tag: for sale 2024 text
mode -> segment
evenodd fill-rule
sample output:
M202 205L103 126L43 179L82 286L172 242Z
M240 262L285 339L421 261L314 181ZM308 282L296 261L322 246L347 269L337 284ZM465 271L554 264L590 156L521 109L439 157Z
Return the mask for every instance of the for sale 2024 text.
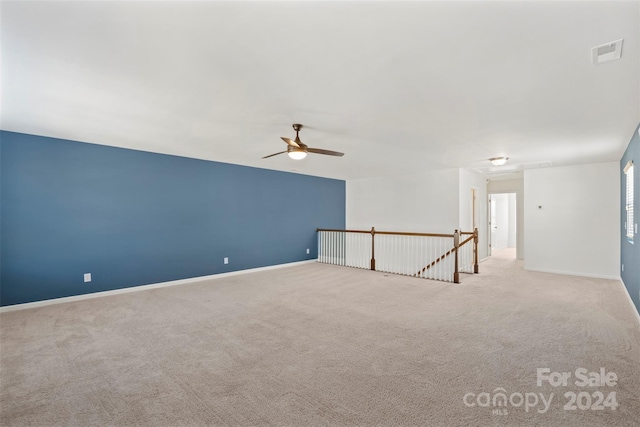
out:
M609 387L616 387L618 379L616 372L608 372L602 366L598 372L590 371L585 368L578 368L573 372L551 372L549 368L537 368L537 385L542 386L545 382L549 384L553 387L567 387L571 381L574 386L582 388ZM599 390L591 392L585 390L580 392L570 391L565 392L564 396L567 400L564 406L565 410L573 411L578 410L603 410L607 409L614 410L618 407L615 390L606 394Z

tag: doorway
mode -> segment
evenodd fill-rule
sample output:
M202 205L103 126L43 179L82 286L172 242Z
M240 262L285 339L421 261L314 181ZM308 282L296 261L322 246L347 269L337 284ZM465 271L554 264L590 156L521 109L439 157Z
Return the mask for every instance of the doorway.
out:
M489 246L489 256L516 259L517 235L517 225L516 221L517 215L517 193L497 193L489 195Z

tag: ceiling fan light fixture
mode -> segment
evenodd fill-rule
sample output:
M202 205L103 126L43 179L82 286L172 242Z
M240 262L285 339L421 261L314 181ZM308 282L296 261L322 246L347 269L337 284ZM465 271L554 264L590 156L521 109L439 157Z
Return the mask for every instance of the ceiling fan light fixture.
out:
M493 157L495 158L490 158L489 161L495 166L501 166L505 164L509 158L507 157Z
M280 137L287 145L287 150L262 157L265 159L282 154L287 153L290 158L296 160L301 160L305 158L308 153L318 154L332 156L342 157L345 153L323 149L309 147L300 140L299 136L299 132L303 125L299 124L293 124L293 127L296 132L295 140L285 137Z
M307 155L307 152L300 150L289 150L287 154L291 159L298 160L304 159Z

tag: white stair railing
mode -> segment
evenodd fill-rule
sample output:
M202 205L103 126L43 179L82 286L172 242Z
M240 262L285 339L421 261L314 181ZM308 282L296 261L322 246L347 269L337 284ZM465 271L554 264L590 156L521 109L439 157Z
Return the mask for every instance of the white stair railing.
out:
M460 235L463 240L460 244L458 253L459 261L459 271L463 273L471 273L469 274L477 273L476 263L477 263L476 255L477 251L477 233L473 232L461 232Z
M417 233L376 231L374 227L370 231L358 230L344 230L318 229L318 262L360 268L437 280L459 283L459 272L471 273L478 272L477 259L477 229L473 232L461 232L457 230L452 234Z
M353 267L366 269L370 269L371 238L368 232L341 230L324 230L318 229L318 261L323 263Z

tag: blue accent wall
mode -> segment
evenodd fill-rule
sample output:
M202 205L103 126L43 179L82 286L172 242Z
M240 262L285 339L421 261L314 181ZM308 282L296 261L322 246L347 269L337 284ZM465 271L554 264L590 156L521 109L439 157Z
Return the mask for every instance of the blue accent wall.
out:
M634 237L634 243L629 242L626 236L625 224L626 218L625 201L626 203L626 176L622 170L631 159L634 163L634 221L639 223L640 211L640 172L640 136L638 132L640 125L634 132L627 148L620 162L621 196L621 262L624 266L624 270L621 274L621 278L631 297L639 313L640 311L640 237L637 233Z
M0 249L2 257L0 284L0 302L3 306L201 276L317 258L316 227L345 228L345 181L104 146L4 131L0 135ZM92 283L83 283L83 273L92 273ZM229 265L223 265L223 257L229 257Z

